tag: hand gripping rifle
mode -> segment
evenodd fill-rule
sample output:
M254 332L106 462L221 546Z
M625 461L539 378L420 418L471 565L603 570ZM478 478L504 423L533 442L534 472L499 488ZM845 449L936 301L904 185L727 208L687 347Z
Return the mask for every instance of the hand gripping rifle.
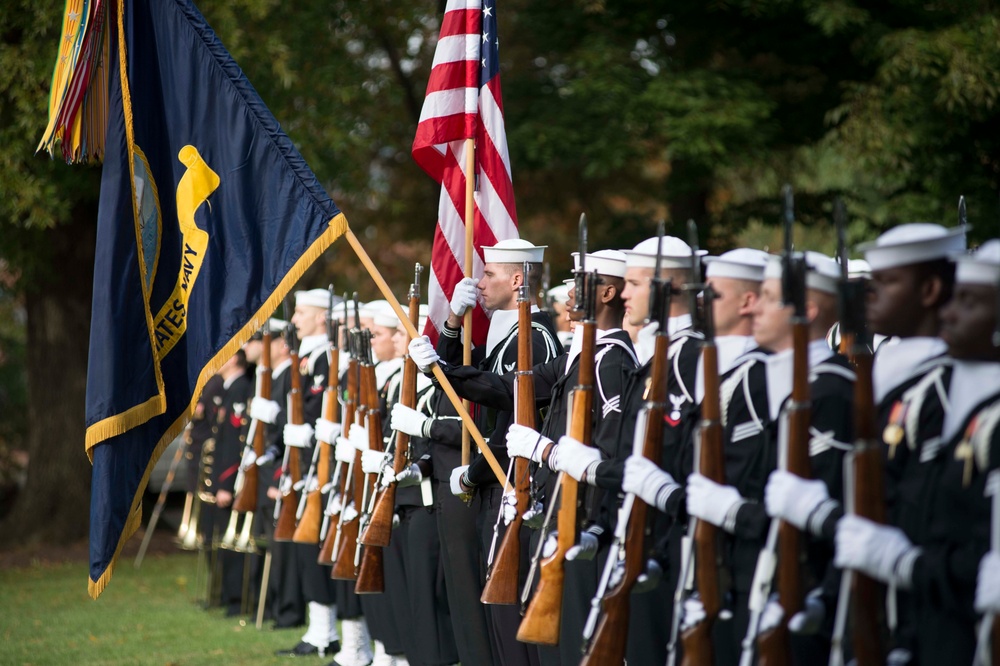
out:
M555 645L559 642L564 581L566 554L576 543L578 530L578 482L570 476L561 472L558 477L556 495L561 498L558 511L556 550L546 558L539 559L547 537L546 530L542 531L522 599L528 595L535 568L539 568L541 578L517 632L517 639L523 642ZM585 215L581 215L579 226L579 268L576 272L575 299L574 309L583 313L583 320L577 330L583 336L578 368L578 381L568 399L573 401L568 431L570 436L586 444L590 444L593 418L593 395L595 383L596 307L596 271L587 274L585 261L587 250L587 223ZM556 496L549 501L549 514L556 505ZM545 526L551 525L550 516L546 515Z
M613 543L584 630L584 655L580 666L600 666L623 663L628 633L630 594L645 566L651 533L648 506L634 494L628 492L619 511ZM667 398L667 386L670 370L668 355L670 341L668 327L672 289L671 281L661 278L663 225L661 221L658 231L659 242L650 291L649 322L658 322L650 375L646 385L645 402L636 419L633 452L659 464L662 457L662 430Z
M725 484L724 456L722 435L718 354L715 338L713 312L714 290L702 281L696 224L689 220L689 236L693 253L692 284L689 288L694 313L701 311L699 327L705 336L701 346L704 383L704 396L701 403L695 455L698 473L719 484ZM696 587L706 615L705 619L682 633L683 656L682 665L691 666L714 663L714 653L711 635L713 625L722 607L721 561L719 540L721 535L719 529L707 521L692 519L693 526L689 528L689 534L693 534L693 548ZM682 613L685 570L678 585L673 619L675 633ZM700 290L702 294L700 309L696 297Z
M296 515L298 504L296 485L301 480L300 453L298 448L286 444L281 478L279 482L279 495L276 502L275 513L277 520L273 537L275 541L291 541L294 535ZM288 424L301 425L304 420L300 364L298 349L299 344L294 323L289 323L285 333L290 351L291 364L289 368L290 378L290 388L287 399Z
M395 437L394 455L392 469L393 479L388 483L381 483L376 488L376 496L370 518L360 540L364 546L389 546L395 505L396 487L395 477L407 468L409 461L409 435L397 430ZM402 384L399 399L404 406L414 408L416 404L417 367L407 354L404 360ZM419 318L420 290L420 281L423 268L418 262L415 266L414 281L411 285L409 296L409 319L416 328Z
M335 545L333 549L335 562L331 575L332 579L347 580L355 580L357 576L354 558L355 547L359 533L360 519L359 512L362 505L362 486L364 481L360 462L360 452L355 452L355 458L347 465L346 478L342 478L342 483L351 486L349 491L345 485L343 504L339 519ZM349 348L351 352L347 380L347 400L345 406L345 437L353 423L362 424L368 407L364 407L361 391L362 334L360 323L357 292L354 296L355 308L355 325L352 329L349 338Z
M779 451L779 460L784 458L786 470L803 478L810 478L809 445L809 430L811 411L809 387L809 366L808 362L809 326L805 308L806 294L806 265L804 255L795 253L792 244L792 231L794 219L794 203L791 187L786 185L783 190L784 198L785 252L783 257L782 294L784 303L793 307L791 318L793 342L793 376L791 398L785 410L788 430L786 451ZM803 552L801 542L801 533L790 523L779 521L777 532L778 569L777 574L778 600L783 610L782 620L776 627L757 637L760 666L768 666L790 663L788 620L802 609L804 597L801 568Z
M362 338L364 346L364 356L365 362L361 369L361 390L364 401L367 405L366 418L366 428L369 440L369 449L381 452L383 448L383 442L377 385L371 347L371 331L364 331ZM357 578L355 589L356 594L375 594L384 592L383 548L376 546L363 546L358 537L355 553L355 563L357 567ZM366 507L378 483L377 475L365 475L362 507ZM362 530L371 518L363 515L360 517ZM356 459L356 465L360 465L360 461Z
M349 464L337 462L328 497L320 532L322 544L317 562L322 565L332 565L344 507L351 468ZM333 412L334 416L333 421L337 420L343 388L340 383L340 356L338 352L340 343L340 322L334 322L332 318L327 335L332 334L331 340L330 363L331 370L330 381L337 382L337 391ZM353 417L353 406L349 395L343 409L342 435L346 435ZM345 292L343 299L344 311L343 325L346 329L348 318L348 297ZM349 359L353 356L350 351L350 336L346 335ZM338 523L330 525L336 516ZM347 376L351 377L349 368Z
M845 342L850 345L846 350L855 367L856 375L853 404L855 441L853 449L844 459L846 510L879 523L885 523L885 508L881 440L876 434L875 404L872 383L872 340L866 325L864 312L866 291L864 280L849 280L845 209L839 197L834 203L834 217L838 238L838 254L841 266L840 295L840 314L841 352L845 351ZM885 640L887 632L884 614L884 585L860 572L843 571L837 607L837 619L831 652L831 663L842 663L842 638L845 619L840 618L850 608L853 619L853 653L858 666L881 666L885 661Z
M304 486L303 494L298 507L298 524L292 540L297 543L318 544L321 538L322 523L326 522L322 496L330 492L331 466L331 443L317 440L313 453L313 458ZM323 396L322 413L324 419L336 421L338 417L338 379L339 375L338 324L334 315L334 294L332 283L329 287L330 296L326 325L329 347L327 352L328 366L328 384Z
M513 482L516 500L516 517L507 526L500 546L489 570L480 601L486 604L512 605L517 603L521 541L521 529L529 501L530 479L527 459L516 457L511 461L514 472ZM535 429L536 411L533 377L531 304L533 299L528 286L530 265L525 261L518 298L518 349L517 370L515 378L515 423Z

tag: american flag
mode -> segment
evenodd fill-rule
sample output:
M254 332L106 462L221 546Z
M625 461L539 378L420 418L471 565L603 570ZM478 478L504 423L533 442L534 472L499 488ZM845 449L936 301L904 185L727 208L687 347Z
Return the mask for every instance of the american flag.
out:
M465 139L475 137L475 168L474 277L482 274L482 246L492 246L496 241L519 237L505 130L500 82L496 10L496 0L449 0L444 15L423 106L412 149L414 160L441 185L438 218L433 245L428 293L430 312L425 332L435 341L449 314L449 303L455 284L462 279L465 260L465 223L466 173ZM488 319L478 306L474 314L473 338L477 345L485 341Z

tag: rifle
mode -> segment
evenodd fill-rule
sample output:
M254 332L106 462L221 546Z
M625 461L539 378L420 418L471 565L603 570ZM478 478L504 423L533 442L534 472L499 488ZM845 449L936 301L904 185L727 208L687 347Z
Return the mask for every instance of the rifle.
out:
M360 452L356 452L354 460L349 463L341 480L344 489L343 504L338 522L338 527L333 548L334 564L331 577L338 580L355 580L357 576L354 559L353 545L357 543L360 516L356 515L349 520L346 515L350 505L354 505L356 514L362 505L362 494L361 487L363 482L360 463ZM347 380L347 401L345 405L345 429L349 429L353 423L363 423L365 409L360 390L361 340L362 334L357 303L357 293L354 293L355 325L349 336L350 357ZM348 502L348 492L352 498Z
M539 583L518 630L517 639L523 642L555 645L559 642L565 570L566 552L576 544L578 528L578 482L570 476L561 472L558 478L556 495L561 496L557 521L557 549L545 559L539 559L547 537L545 530L541 534L532 564L532 572L538 567L540 574ZM593 418L593 394L595 383L596 310L596 272L586 273L587 231L587 218L582 213L579 224L580 253L579 268L576 272L576 310L585 314L578 333L583 336L578 368L578 381L569 398L572 402L569 435L586 444L590 443ZM529 572L529 581L522 594L522 602L530 592L530 585L533 575ZM555 507L556 496L550 500L549 512Z
M378 407L379 402L377 385L371 348L371 331L364 331L362 338L364 349L364 364L361 369L361 393L367 408L365 421L369 439L369 450L383 451L383 443L381 425L381 417ZM358 537L354 557L357 569L356 594L364 594L383 593L384 587L383 550L377 546L364 546ZM368 500L374 492L378 480L376 475L365 475L362 507L367 506ZM362 514L360 518L361 525L365 525L370 517ZM361 452L359 450L355 463L359 468Z
M299 451L297 447L285 445L284 457L282 469L282 477L279 483L279 495L276 501L275 512L277 519L273 537L274 541L291 541L295 530L295 520L298 504L298 496L294 486L301 480L301 475ZM294 324L289 323L286 333L290 354L291 364L289 368L290 378L290 390L287 397L288 424L301 425L304 420L301 383L300 363L298 353L298 341Z
M330 474L330 442L317 441L311 465L304 490L304 496L298 507L299 521L292 541L298 543L319 544L321 525L323 521L322 495L329 492ZM338 406L339 351L338 346L339 325L334 316L334 294L332 283L329 288L330 296L326 325L329 344L327 355L329 368L328 375L328 385L324 392L323 403L323 418L334 422L338 417Z
M343 512L343 504L346 500L346 494L350 473L350 464L337 463L328 497L320 532L320 538L323 543L317 560L320 565L332 565L334 561L334 553ZM334 409L334 416L331 420L335 420L339 411L342 385L340 383L340 356L338 352L340 341L340 331L339 322L334 326L332 320L327 334L332 333L334 342L330 353L331 381L337 380L337 388L336 403ZM343 413L342 433L346 435L353 417L353 404L348 396ZM347 293L343 296L344 306L344 325L346 330L348 316ZM350 336L346 335L349 358L353 357L350 348ZM331 528L330 522L334 516L339 516L337 524ZM350 377L350 361L347 375ZM335 367L337 375L332 372Z
M520 532L523 522L523 513L527 510L530 488L530 479L527 459L517 457L511 461L514 472L513 482L516 499L516 516L506 528L500 547L491 563L480 601L486 604L512 605L517 603L521 541ZM517 371L515 377L515 422L531 428L535 427L536 410L532 368L532 347L531 296L528 285L530 266L529 262L524 262L518 297L518 348Z
M874 395L872 385L872 365L871 336L865 321L865 286L862 280L849 281L847 267L846 224L844 207L839 197L834 203L834 217L838 235L838 250L841 266L840 297L840 324L842 348L845 340L850 341L849 355L855 367L856 377L853 402L855 439L853 450L845 460L845 488L852 489L852 495L846 497L849 511L879 523L885 523L885 504L881 443L876 431ZM844 571L843 577L850 580L850 606L853 617L853 638L854 656L858 666L882 665L885 660L884 585L860 572ZM845 598L838 600L838 607L848 602Z
M689 287L693 312L698 312L697 293L702 292L700 327L704 335L701 346L705 392L700 407L699 440L696 449L697 472L719 484L725 484L724 454L722 436L718 358L712 309L715 293L711 286L702 283L696 224L689 220L689 233L693 255L692 283ZM722 608L722 600L720 576L723 570L720 559L719 529L707 521L692 519L693 548L696 585L706 616L704 620L683 632L681 638L683 653L682 665L710 664L714 662L714 652L711 637L712 626ZM680 604L675 604L673 621L675 630L679 623L681 611ZM679 582L678 602L683 599L683 582Z
M396 487L395 476L405 470L409 462L409 435L402 432L396 432L393 465L393 480L387 484L379 484L369 522L359 541L366 546L388 546L390 541L395 503ZM417 367L407 354L404 361L402 384L399 399L403 405L412 408L416 406ZM415 276L409 292L409 320L416 326L419 318L420 290L420 278L423 268L418 262L415 266Z
M256 420L251 420L246 444L240 468L240 474L242 478L242 486L237 479L237 491L233 505L233 511L244 513L256 511L258 496L258 470L254 461L265 453L266 441L266 425ZM269 322L265 322L262 332L262 349L257 371L255 396L268 400L271 398L272 373L271 362L271 336Z
M648 548L647 535L651 535L648 506L634 494L628 492L619 511L614 540L583 633L585 648L580 666L600 666L623 663L628 633L630 594L645 566ZM662 457L662 427L666 406L670 364L667 359L670 341L668 327L672 289L670 280L661 278L663 225L661 221L658 230L659 241L654 272L650 286L649 322L659 323L644 406L637 415L632 452L659 464ZM612 577L616 569L620 570L621 576L612 584Z
M779 451L779 460L784 455L786 470L803 478L810 477L809 448L809 427L811 412L809 389L808 345L809 341L808 321L805 310L806 270L804 255L794 253L792 243L792 230L794 219L793 197L791 187L786 185L783 190L784 197L785 251L783 258L782 295L784 303L793 307L791 318L793 341L793 377L791 397L786 409L788 428L787 446L784 452ZM790 663L788 620L802 609L804 597L801 570L802 561L801 534L794 526L784 521L779 521L777 532L778 563L777 582L779 602L783 610L782 620L776 627L757 637L760 666Z

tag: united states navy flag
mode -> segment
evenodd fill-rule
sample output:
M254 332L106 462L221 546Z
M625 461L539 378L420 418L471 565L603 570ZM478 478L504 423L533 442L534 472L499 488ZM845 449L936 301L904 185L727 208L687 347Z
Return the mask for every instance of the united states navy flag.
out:
M188 0L124 0L111 4L104 29L110 30L107 69L107 126L99 212L86 410L86 447L93 464L90 540L90 595L96 598L107 584L124 543L139 528L142 495L155 460L188 420L204 384L270 315L306 269L348 227L345 219L197 9Z

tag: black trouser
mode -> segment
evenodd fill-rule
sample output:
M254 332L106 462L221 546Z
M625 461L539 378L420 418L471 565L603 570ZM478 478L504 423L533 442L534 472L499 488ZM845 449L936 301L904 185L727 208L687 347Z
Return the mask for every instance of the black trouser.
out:
M448 603L452 617L456 619L453 625L455 641L460 663L490 666L496 661L491 645L486 616L486 609L480 600L485 573L479 551L479 535L476 527L477 509L467 505L447 490L447 485L441 484L445 490L437 495L436 523L441 547L441 559Z
M486 604L486 611L491 643L502 666L535 666L540 663L537 646L518 642L516 636L522 619L519 602L512 605ZM480 535L484 568L489 554L502 497L502 490L498 485L477 491L475 501L477 512L477 525ZM530 528L522 527L521 540L518 591L522 590L526 580L530 559L529 552ZM501 519L497 532L496 551L498 552L503 539L505 528Z

